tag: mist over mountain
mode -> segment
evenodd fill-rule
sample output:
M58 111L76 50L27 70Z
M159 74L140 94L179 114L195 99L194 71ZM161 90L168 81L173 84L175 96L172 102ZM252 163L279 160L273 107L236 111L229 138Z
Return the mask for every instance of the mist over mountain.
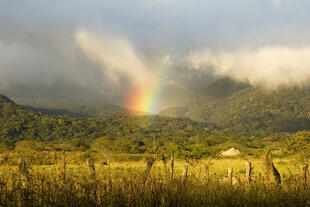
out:
M0 1L0 59L1 65L0 92L11 97L96 102L129 107L128 100L133 97L132 90L145 97L153 96L153 109L147 112L156 113L170 106L181 105L206 88L216 80L226 77L256 86L265 86L274 90L284 86L306 86L310 79L309 68L309 12L309 2L305 0L297 1L254 0L246 3L242 0L230 1L221 0L217 1L206 0L184 1L139 0L125 1L92 0L86 4L83 0L69 1L30 1L18 4L14 1ZM142 107L130 106L136 110L142 110ZM149 95L155 90L156 94Z
M189 118L195 121L207 123L217 127L217 129L225 133L231 133L243 135L249 135L264 136L274 133L290 133L310 129L310 122L309 115L310 109L309 105L310 97L310 88L306 87L283 87L276 90L269 90L264 87L252 86L247 83L238 82L229 78L223 78L211 84L204 90L198 93L182 105L170 107L160 112L161 116L185 118ZM19 98L14 98L15 102L33 111L40 112L50 115L68 115L78 117L102 117L140 115L146 115L147 113L133 111L119 106L97 103L73 101L67 101ZM11 101L3 96L5 101Z
M207 122L212 123L223 129L237 133L264 135L277 132L293 132L310 128L310 121L309 116L310 108L309 104L310 98L310 87L305 87L301 88L297 87L283 87L276 90L268 90L263 87L255 87L230 81L224 79L213 84L203 93L198 95L188 104L182 107L175 107L169 108L161 112L161 115L176 117L188 117L196 121ZM217 96L216 98L210 91L216 92ZM224 97L220 91L226 91ZM226 83L233 83L232 85Z
M163 115L192 118L192 120L215 124L224 131L267 134L273 132L287 132L301 130L308 127L308 91L310 76L310 43L309 38L310 30L308 22L310 4L307 0L295 1L254 0L246 3L241 0L232 1L218 0L177 1L173 0L161 1L134 0L129 2L125 1L92 0L87 4L81 0L74 1L74 8L71 1L56 1L51 2L43 1L24 2L19 4L13 1L0 1L0 8L0 93L13 97L22 104L28 105L28 110L55 115L68 115L80 117L102 117L116 113L126 115L131 110L154 114L162 111ZM40 103L32 100L53 100Z

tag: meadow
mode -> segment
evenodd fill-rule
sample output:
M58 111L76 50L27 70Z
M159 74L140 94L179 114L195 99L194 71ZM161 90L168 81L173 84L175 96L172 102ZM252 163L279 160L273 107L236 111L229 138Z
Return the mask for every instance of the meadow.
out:
M246 158L237 157L192 161L177 159L173 162L174 166L172 175L171 158L162 159L159 155L150 166L151 155L139 160L137 154L134 160L129 161L121 159L126 155L120 156L110 163L96 159L89 158L82 160L82 155L76 152L60 153L51 153L41 154L38 160L45 157L47 162L49 155L54 162L35 164L34 160L29 159L29 153L6 152L0 155L2 162L0 173L0 206L310 206L310 183L304 178L303 163L293 159L274 159L273 163L280 173L281 177L281 184L273 183L266 174L261 159L255 158L250 159L252 165L251 182L246 178ZM231 182L227 176L228 168L233 168L232 176L236 182Z

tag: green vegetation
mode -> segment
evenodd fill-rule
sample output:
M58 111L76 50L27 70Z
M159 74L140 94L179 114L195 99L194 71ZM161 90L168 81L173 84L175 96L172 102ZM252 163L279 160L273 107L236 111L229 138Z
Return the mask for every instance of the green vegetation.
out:
M89 146L91 141L99 138L115 151L126 153L142 153L147 151L152 144L154 136L160 146L171 143L180 143L184 144L192 139L195 140L203 139L207 141L213 127L205 123L201 123L195 122L187 118L172 118L156 116L135 116L123 114L115 114L102 117L92 118L86 118L66 116L56 116L46 115L15 104L10 101L4 101L0 103L0 139L2 143L6 143L10 147L16 145L20 150L24 144L27 149L26 142L17 143L24 140L35 140L43 143L45 149L49 148L47 143L52 144L55 149L66 149L72 146L71 150L75 150L80 146ZM38 145L28 144L28 146L36 147ZM77 140L75 145L72 140Z
M179 108L166 109L160 114L175 117L188 117L196 121L212 123L219 127L224 133L231 133L247 135L253 135L263 137L274 133L285 132L289 132L290 133L310 129L310 121L309 117L310 107L309 103L310 99L310 89L308 88L301 89L297 88L283 88L276 91L266 91L260 88L247 87L236 91L230 95L218 98L213 98L207 95L211 99L201 98L203 95L195 99L187 106Z
M65 166L61 152L49 154L41 153L36 156L46 157L45 164L35 165L36 160L28 160L27 152L10 154L17 158L23 156L27 159L26 164L16 163L2 165L0 169L0 203L4 206L132 206L234 206L308 206L310 199L309 182L304 182L301 171L302 165L293 160L275 160L275 164L281 173L282 185L273 184L264 173L260 160L252 160L253 169L252 180L249 185L245 177L245 167L243 159L219 159L196 163L187 163L183 161L176 161L174 167L174 175L173 179L169 176L171 171L170 163L165 164L160 160L156 160L152 167L149 175L145 175L145 161L135 162L113 162L109 165L103 165L100 159L95 161L95 171L89 170L83 158L75 152L67 153ZM228 166L233 168L233 176L237 179L237 183L230 184L226 176ZM188 174L185 178L182 172L184 164L188 166ZM205 163L208 163L209 169L208 174L205 170ZM72 164L77 158L84 162ZM11 156L9 160L15 160Z
M277 92L266 92L259 89L249 88L245 85L236 87L222 95L204 97L205 103L200 99L198 104L173 110L179 115L199 117L199 122L188 118L171 118L166 116L146 115L135 116L119 108L97 108L90 104L83 112L79 107L73 110L74 106L66 108L70 113L62 113L60 105L46 111L18 105L4 96L0 96L0 206L7 206L308 206L310 201L309 181L305 180L303 168L310 157L310 131L298 131L302 129L310 129L308 122L308 109L306 103L310 97L306 89L284 89ZM262 167L260 157L265 151L271 149L274 156L274 164L280 173L282 181L281 185L272 183ZM251 160L253 165L252 182L248 183L245 178L245 160ZM223 158L219 153L232 147L236 148L242 152L237 157ZM233 168L234 178L238 184L231 184L226 176L228 167ZM170 155L173 151L175 156L174 179L171 178ZM154 161L149 174L145 167L145 161ZM94 169L85 165L86 161L89 165L91 159L95 162ZM183 166L188 166L188 176L183 176ZM107 110L99 115L101 110ZM65 150L65 156L61 153Z
M107 154L150 154L154 152L154 139L155 139L156 151L165 153L174 151L177 157L187 159L194 159L198 160L202 158L213 157L217 157L222 150L226 150L232 147L239 149L244 154L248 154L256 156L261 152L267 148L276 149L278 158L298 154L301 160L308 158L307 152L308 148L308 131L293 133L275 133L271 135L263 137L259 136L251 136L229 133L224 133L222 129L204 122L196 122L186 118L172 118L160 116L135 116L128 114L114 114L92 118L74 117L66 115L48 115L38 112L33 111L28 108L17 105L6 97L2 96L0 106L0 151L14 150L19 152L26 151L58 151L62 150L71 151L79 151L91 153L105 152Z

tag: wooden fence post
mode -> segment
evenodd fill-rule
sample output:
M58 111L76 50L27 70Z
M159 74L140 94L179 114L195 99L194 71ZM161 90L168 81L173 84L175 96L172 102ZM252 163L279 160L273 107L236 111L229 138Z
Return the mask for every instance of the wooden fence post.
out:
M147 164L145 171L143 173L142 180L145 185L146 182L152 167L154 163L154 160L152 159L148 161Z
M63 161L63 167L62 165L63 170L62 168L63 172L62 171L63 174L63 180L67 179L66 178L66 165L67 167L66 158L66 152L64 149L62 153Z
M23 188L27 188L29 184L29 173L28 171L26 162L21 158L20 158L18 162L19 172L23 186L25 187Z
M162 152L162 161L164 165L165 173L167 181L169 178L169 170L167 168L167 160L164 154Z
M20 199L18 199L18 206L29 206L29 200L30 191L29 193L30 181L29 174L27 165L25 161L21 158L20 158L18 162L18 167L21 181L23 188L22 198Z
M88 169L89 174L93 180L94 178L95 180L96 174L95 169L94 162L92 158L88 158L86 161L86 162Z
M228 168L228 180L230 184L232 184L233 174L233 168Z
M171 157L171 170L170 179L173 180L174 172L174 152L172 152Z
M251 175L252 169L251 162L250 161L246 161L245 163L246 167L246 179L249 184L252 180Z
M57 157L57 151L55 151L54 154L53 158L54 162L54 165L57 165L57 162L58 158L57 160L58 155Z
M281 184L281 178L280 174L276 168L275 167L272 161L271 155L271 151L269 150L263 157L263 161L262 159L263 165L269 177L271 182L275 182L277 184Z
M187 179L188 171L188 167L186 164L183 169L183 179L186 180Z
M309 170L308 168L308 164L304 165L306 166L303 166L303 175L304 183L306 186L307 182L307 178Z
M208 182L210 177L208 176L210 175L209 168L209 163L205 164L205 168L206 178Z

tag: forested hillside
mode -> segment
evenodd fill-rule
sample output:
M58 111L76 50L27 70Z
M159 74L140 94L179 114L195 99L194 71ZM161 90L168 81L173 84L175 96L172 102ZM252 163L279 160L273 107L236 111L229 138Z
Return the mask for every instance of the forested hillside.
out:
M270 115L272 110L275 115L281 114L278 124L285 129L290 129L287 124L292 124L292 131L303 126L308 127L307 113L293 104L306 91L302 90L292 89L294 93L286 91L290 95L286 95L282 92L274 92L267 94L261 90L260 97L255 89L250 88L238 92L227 99L217 99L210 103L214 105L204 105L207 110L203 111L201 106L186 112L190 115L207 115L208 119L203 119L200 123L187 118L173 118L155 115L136 116L124 113L117 113L94 118L76 117L65 115L47 115L16 104L5 96L0 96L0 151L9 149L22 150L80 150L84 151L90 149L95 151L100 150L107 150L118 153L153 153L154 148L153 141L155 137L157 149L164 151L174 150L177 156L196 158L203 156L217 156L220 151L234 146L246 153L255 154L267 146L281 149L288 148L288 152L298 151L296 144L306 143L309 132L301 132L296 134L284 133L273 133L265 138L263 134L256 136L252 136L262 131L263 128L253 128L255 122L259 125L269 121L270 126L275 126L273 115L266 117L261 113L261 120L258 121L256 112L265 109ZM280 101L276 103L278 107L266 104L274 99L266 99L271 96L291 100L291 105L282 105ZM242 109L248 113L239 114L239 105L249 105ZM248 96L251 92L255 94L254 98L248 100ZM205 121L218 122L220 127ZM293 121L288 118L293 116L300 117ZM236 117L231 121L225 121L231 117ZM266 101L265 105L260 105L262 100ZM248 117L255 117L250 122ZM304 103L309 100L305 96ZM245 136L241 133L252 134ZM306 111L308 106L302 108ZM262 132L267 133L273 130ZM295 121L300 120L300 124ZM217 107L218 111L214 111Z
M102 117L92 118L83 118L79 117L46 115L15 104L14 102L1 95L0 108L0 142L14 143L23 140L51 141L60 140L70 140L78 138L85 140L92 140L102 136L114 140L121 139L134 147L137 143L152 142L154 135L158 141L186 142L191 138L206 138L213 127L205 123L201 123L193 121L187 118L172 118L156 116L135 116L123 114L119 114L107 115Z
M106 104L100 103L95 103L78 101L58 100L39 99L21 98L15 98L13 99L17 104L22 105L35 111L40 112L47 114L54 115L66 115L82 117L97 117L114 114L130 114L134 113L142 114L142 112L139 113L125 108L113 105Z
M226 97L211 99L203 101L197 99L192 101L192 103L186 106L178 108L165 109L161 114L173 117L188 117L196 121L214 123L219 127L226 131L242 134L248 134L262 136L277 132L294 132L307 129L310 129L310 121L309 117L310 107L310 88L284 88L273 91L269 91L261 88L248 87L238 90L231 95Z

